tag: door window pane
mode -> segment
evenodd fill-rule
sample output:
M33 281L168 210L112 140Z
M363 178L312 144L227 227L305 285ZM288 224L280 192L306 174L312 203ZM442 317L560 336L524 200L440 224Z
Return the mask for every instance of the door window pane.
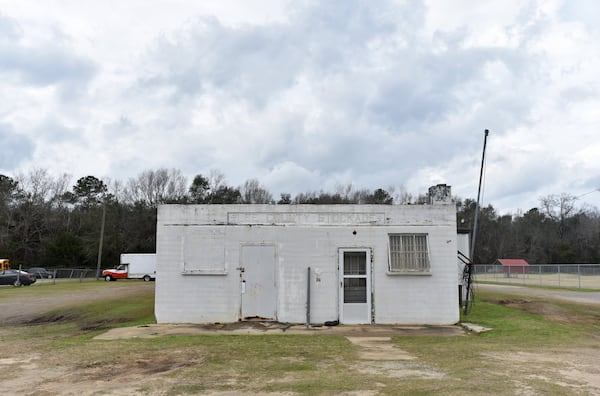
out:
M366 252L344 252L344 275L366 275Z
M367 303L367 287L366 278L344 278L344 303Z

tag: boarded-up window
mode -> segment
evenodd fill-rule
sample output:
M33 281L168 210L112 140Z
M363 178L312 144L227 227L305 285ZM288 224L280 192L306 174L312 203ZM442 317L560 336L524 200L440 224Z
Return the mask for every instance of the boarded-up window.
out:
M390 272L430 272L430 263L428 249L427 234L389 234L389 268Z
M189 229L184 235L182 239L182 272L186 274L209 274L213 273L217 274L226 272L225 249L225 234L224 230L195 229Z

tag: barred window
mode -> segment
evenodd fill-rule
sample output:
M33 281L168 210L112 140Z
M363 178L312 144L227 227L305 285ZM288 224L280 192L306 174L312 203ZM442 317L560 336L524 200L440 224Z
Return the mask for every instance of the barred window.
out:
M430 264L428 251L427 234L389 234L389 268L390 272L430 272Z

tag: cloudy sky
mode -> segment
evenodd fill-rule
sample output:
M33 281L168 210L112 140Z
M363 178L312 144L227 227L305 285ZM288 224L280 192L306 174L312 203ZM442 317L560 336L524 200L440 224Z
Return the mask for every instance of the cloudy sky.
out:
M163 0L94 1L90 0L0 0L0 173L12 176L42 167L54 175L69 173L75 179L88 175L125 181L148 169L177 168L190 180L197 174L208 175L212 168L221 171L232 186L256 177L278 197L281 192L333 191L337 185L351 183L357 188L402 187L415 195L438 183L450 184L455 196L476 198L484 130L489 129L484 201L504 213L534 207L543 195L566 193L581 197L579 203L600 207L600 190L600 173L600 2L592 0L403 1Z

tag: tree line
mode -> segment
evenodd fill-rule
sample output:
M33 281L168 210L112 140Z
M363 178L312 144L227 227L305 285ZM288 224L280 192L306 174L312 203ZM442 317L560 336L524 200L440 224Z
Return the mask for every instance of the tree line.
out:
M155 252L156 206L164 203L195 204L226 204L259 203L285 205L290 204L422 204L427 202L427 195L412 195L401 188L355 189L351 184L337 186L334 191L315 191L296 194L282 193L277 200L257 179L250 179L239 186L229 185L220 171L212 171L207 175L197 174L189 185L180 170L172 169L147 170L126 181L103 179L92 176L81 177L73 183L70 175L51 176L46 170L36 169L27 174L22 174L12 177L0 174L0 258L10 258L14 265L55 267L95 267L97 263L102 217L105 221L102 249L102 267L114 266L123 252ZM541 198L540 207L514 215L498 215L491 205L481 209L475 260L480 263L491 263L497 258L513 257L526 259L532 263L600 263L600 219L596 208L575 209L575 197L564 195ZM475 202L471 199L456 199L458 227L472 228Z
M576 208L577 197L564 193L559 195L549 195L539 199L540 206L515 214L499 215L492 205L480 208L474 263L493 264L499 258L522 258L533 264L581 264L600 263L600 215L596 207ZM468 199L457 202L457 223L459 228L471 229L476 205L475 200Z

